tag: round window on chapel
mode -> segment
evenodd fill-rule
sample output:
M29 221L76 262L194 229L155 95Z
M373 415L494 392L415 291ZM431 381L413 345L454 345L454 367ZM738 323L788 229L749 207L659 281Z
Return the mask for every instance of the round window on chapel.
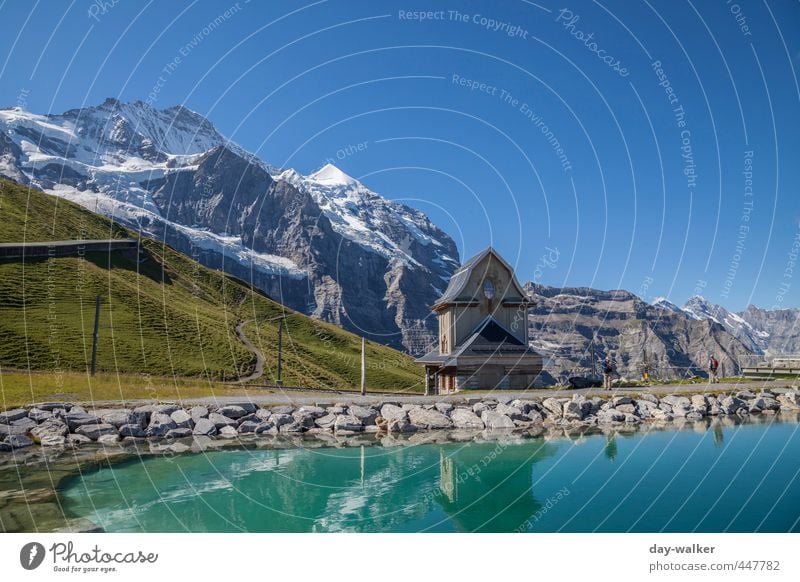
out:
M484 295L487 299L492 300L494 296L495 292L494 286L491 280L485 279L483 285L483 291Z

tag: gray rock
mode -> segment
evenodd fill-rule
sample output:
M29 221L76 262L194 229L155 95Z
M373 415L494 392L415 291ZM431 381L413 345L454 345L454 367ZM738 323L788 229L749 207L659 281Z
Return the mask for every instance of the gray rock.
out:
M375 421L378 416L378 412L374 409L356 405L353 405L348 408L348 414L352 415L359 419L364 426L374 425Z
M66 437L53 434L47 434L40 437L38 441L41 446L46 447L57 446L61 446L65 445L66 441Z
M233 419L237 419L245 416L249 413L242 407L237 405L227 405L219 408L217 413L229 418Z
M311 428L315 426L315 418L313 415L306 412L296 411L298 412L293 413L292 416L297 424L306 429Z
M324 416L316 419L315 422L316 426L325 429L332 429L334 426L336 421L337 415L332 414L328 414Z
M37 426L37 422L30 418L26 417L16 420L12 421L9 426L22 430L26 433L28 432Z
M363 430L363 424L359 418L353 415L348 414L338 415L334 424L334 430L337 432L344 431L359 432Z
M179 405L172 403L164 404L154 405L152 409L153 413L161 413L169 416L174 412L180 409Z
M30 429L24 426L15 426L12 424L0 424L0 439L4 438L11 435L24 435L28 433Z
M696 409L700 409L701 408L705 409L708 405L708 401L705 396L700 394L696 394L691 397L691 402L692 406Z
M103 423L110 424L115 427L118 428L125 425L134 424L141 424L144 415L140 415L131 411L123 410L118 411L114 411L106 413L100 415L100 419Z
M722 410L725 414L732 414L736 413L739 409L745 407L745 402L739 398L731 396L728 396L721 399L720 402L720 406Z
M614 406L615 409L625 414L635 414L636 410L637 410L636 406L632 403L623 403L618 405Z
M533 423L538 424L542 424L544 419L542 414L538 410L532 409L526 415L528 420Z
M285 405L280 406L276 406L271 409L273 414L291 415L295 410L293 406Z
M206 406L198 405L192 407L189 411L190 416L197 422L197 419L208 418L209 414L208 408Z
M173 412L170 417L175 423L177 428L193 429L194 422L191 415L185 411L181 409Z
M548 398L543 401L542 405L549 413L557 418L561 417L563 413L563 407L562 402L555 398Z
M238 436L237 429L229 425L227 425L222 427L219 431L219 438L235 438Z
M42 443L45 438L50 438L51 441L55 439L50 437L58 437L62 439L69 433L67 425L60 421L53 419L48 419L31 430L31 438L36 442Z
M28 413L28 417L36 423L40 423L51 418L54 416L52 412L39 409L40 408L32 408Z
M237 425L236 421L221 414L215 412L209 414L208 420L214 424L218 431L222 429L225 426L230 426L234 427Z
M163 437L171 430L177 428L176 423L172 420L170 416L165 413L157 412L153 412L150 418L150 422L145 431L146 437Z
M92 440L97 440L100 436L110 434L117 435L117 428L107 423L98 423L96 424L85 424L78 427L75 432L76 434L84 436Z
M528 414L532 410L538 410L539 406L537 402L532 400L517 399L511 402L511 406L515 407L521 410L524 414Z
M320 418L326 415L326 411L324 408L317 406L302 406L298 409L297 413L307 414L311 415L314 419ZM265 417L269 419L269 416Z
M618 396L611 399L612 407L619 410L619 405L626 405L633 404L633 400L627 396Z
M191 437L193 433L193 429L186 427L178 427L170 430L164 435L166 439L175 439Z
M691 406L691 402L688 398L681 396L673 395L669 395L662 398L661 401L662 403L666 403L673 407L680 406L689 409Z
M149 424L151 415L155 410L156 405L151 404L147 404L149 405L144 405L134 408L134 412L141 417L143 425Z
M197 418L195 424L193 428L193 434L198 435L213 436L217 434L217 427L211 419L207 418ZM229 426L227 425L220 425L223 426Z
M562 415L564 419L569 420L582 420L584 416L584 412L581 401L571 400L563 404L563 411Z
M455 408L450 414L450 418L454 426L461 429L482 429L485 427L484 423L472 410L465 408Z
M255 417L263 421L268 420L273 414L271 410L266 408L260 408L254 413Z
M635 424L641 422L641 419L635 415L630 413L625 413L624 416L624 421L629 424Z
M82 406L80 406L76 405L71 408L69 412L76 413L76 414L80 413L83 414L87 413L87 410Z
M278 429L280 433L300 433L306 431L306 427L295 421L285 424L281 425Z
M237 406L245 410L246 414L254 414L258 410L258 406L254 403L249 401L238 402L228 404L232 406Z
M254 430L254 434L266 434L264 433L274 434L278 432L278 429L271 422L265 421L259 423Z
M74 406L70 403L50 402L48 403L40 403L35 407L39 409L45 411L53 412L59 409L63 409L68 411Z
M419 429L439 429L450 428L454 425L449 418L437 410L415 409L408 411L408 416L411 423Z
M491 409L489 405L486 403L481 401L481 402L474 403L472 407L473 412L477 415L479 415L483 412Z
M21 408L16 408L18 409L13 409L0 413L0 424L9 424L13 421L28 417L28 411Z
M294 418L291 414L287 413L273 413L269 420L271 422L276 426L280 428L281 426L291 424L295 422Z
M24 435L8 435L4 440L5 443L11 446L12 449L18 449L23 448L34 445L33 440L28 437Z
M625 414L613 408L608 409L598 413L597 418L599 423L624 422L626 418Z
M515 426L513 420L504 414L493 411L487 410L482 412L481 419L487 429L497 430L498 429L513 429Z
M387 421L387 430L391 433L407 433L416 432L417 428L410 421L407 415L400 417L396 417Z
M521 409L501 402L499 402L494 411L507 416L513 420L527 420L527 417Z
M142 438L146 436L145 432L141 426L137 423L129 424L123 425L119 427L118 432L119 436L124 438L127 437L138 438Z
M380 415L384 418L391 423L392 420L404 419L407 418L407 412L401 408L395 405L391 404L384 404L380 411Z
M435 404L436 411L437 409L441 414L449 415L455 407L451 403L447 402L439 402Z
M76 432L80 426L94 424L100 424L101 420L95 416L79 412L76 413L71 411L66 415L64 416L64 420L68 426L71 432Z
M255 433L256 428L258 427L260 423L255 421L245 421L238 426L238 433L242 434L251 433Z

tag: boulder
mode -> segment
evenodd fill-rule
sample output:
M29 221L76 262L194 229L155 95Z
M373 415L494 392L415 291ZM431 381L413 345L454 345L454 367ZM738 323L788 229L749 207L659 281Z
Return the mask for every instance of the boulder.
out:
M269 419L275 426L280 428L281 426L291 424L295 422L294 418L291 414L287 413L273 413Z
M516 399L511 402L511 406L520 409L524 414L528 414L532 410L538 410L539 406L537 402L532 400L528 400Z
M149 424L151 415L155 410L156 405L151 404L147 404L149 405L144 405L134 408L134 412L141 417L143 425Z
M625 413L624 416L624 421L628 424L635 424L641 422L641 419L635 415L630 413Z
M333 429L337 416L333 414L328 414L315 420L315 424L319 427L325 429Z
M178 410L173 412L170 417L175 423L177 428L184 428L189 429L193 428L194 422L192 416L183 409Z
M754 393L748 390L742 390L738 392L737 391L736 396L737 398L742 399L749 400L755 398L756 396Z
M305 429L309 429L315 427L315 417L311 414L304 411L298 411L291 414L295 422L296 423Z
M279 432L284 433L300 433L305 431L307 429L302 425L295 421L294 421L287 424L283 424L278 428Z
M254 434L262 434L269 433L273 434L278 432L276 427L270 422L265 421L259 423L254 430Z
M127 424L123 425L118 428L118 432L119 436L123 438L127 437L136 438L142 438L146 436L144 429L137 423L132 424Z
M791 391L784 394L778 395L777 400L781 406L791 410L796 410L800 409L800 393L795 391Z
M705 396L700 394L696 394L691 397L691 405L697 409L703 408L704 410L708 405L708 401Z
M353 415L347 414L337 415L334 427L335 432L344 431L358 432L363 430L363 425L360 419Z
M71 432L76 432L79 427L83 425L96 424L100 424L101 420L95 416L80 412L70 412L64 416L64 420L68 426Z
M449 418L437 410L433 409L429 410L421 408L419 409L413 409L408 412L408 416L411 423L419 429L439 429L450 428L454 425Z
M263 421L267 421L273 414L271 410L266 408L259 408L254 414L255 417Z
M621 405L626 405L633 404L633 400L627 396L619 396L612 398L611 402L613 408L619 409L618 407Z
M209 414L208 408L206 406L198 405L192 407L189 411L190 416L197 422L197 419L208 418Z
M352 415L359 419L364 426L370 426L375 424L375 421L378 416L378 411L373 408L353 405L348 408L348 414Z
M465 408L454 408L450 414L450 418L454 426L461 429L482 429L485 427L484 423L472 410Z
M237 406L245 410L246 414L253 414L259 409L258 405L252 402L248 401L243 401L239 402L235 402L228 404L232 406Z
M234 419L238 419L247 415L248 413L242 406L236 405L228 405L220 407L217 411L217 413L229 418Z
M633 403L623 403L613 407L617 410L625 414L635 414L637 409Z
M46 411L38 408L32 408L28 413L28 417L36 423L40 423L51 418L55 415L50 411Z
M53 442L58 438L62 439L61 442L64 443L64 437L69 433L67 425L60 421L53 419L48 419L31 430L30 434L33 440L42 444L45 439L49 439L49 442Z
M25 434L31 430L37 426L37 422L30 418L27 417L12 421L8 426L22 430Z
M169 416L170 415L181 408L179 405L172 403L165 404L154 405L152 411L154 413L159 413L164 414Z
M0 424L0 439L6 438L6 436L22 434L23 435L28 433L30 429L24 426L16 426L12 424Z
M252 420L248 420L241 423L238 427L237 432L240 434L255 433L256 428L258 427L260 423Z
M515 426L513 420L504 414L493 411L486 410L481 415L481 419L487 429L513 429Z
M172 420L170 416L165 413L157 412L153 412L149 423L145 431L146 437L163 437L171 430L177 428L176 423Z
M445 415L449 415L455 407L451 403L447 402L439 402L434 405L434 407L436 410Z
M673 407L681 406L687 409L691 408L691 402L688 398L681 396L673 395L669 395L662 398L661 401L662 403L666 403Z
M236 421L221 414L215 412L209 414L208 420L214 424L218 431L225 426L230 426L234 427L237 425Z
M101 436L110 434L117 435L117 428L107 423L98 423L96 424L85 424L78 427L75 432L76 434L84 436L92 440L96 440Z
M624 422L626 418L625 413L619 411L613 408L606 409L608 410L600 411L597 415L598 423Z
M238 436L237 429L230 425L227 425L222 427L219 431L218 436L221 438L235 438Z
M563 410L562 415L564 419L569 420L582 420L584 416L582 404L581 401L571 400L563 404Z
M380 411L380 415L388 421L390 422L393 420L402 419L407 417L407 412L401 408L393 404L384 404Z
M387 421L387 431L393 433L407 433L416 432L417 428L410 421L407 415L394 418Z
M13 449L18 449L23 448L34 445L33 440L28 437L24 435L9 435L3 441Z
M315 419L320 418L326 415L326 411L324 408L317 406L301 406L297 412L299 413L311 415ZM261 409L256 413L258 416L258 413Z
M528 420L533 423L539 424L543 423L544 418L542 414L538 410L532 409L526 415Z
M216 425L211 419L207 418L197 418L192 431L194 435L199 435L212 436L216 435L218 430ZM230 425L224 424L220 426L228 426Z
M728 396L721 399L720 402L720 407L725 414L732 414L736 413L739 409L745 407L745 402L739 398L731 396Z
M127 410L120 410L116 411L110 411L99 415L100 420L104 423L112 425L118 429L120 426L131 424L140 424L143 416Z
M170 430L164 435L166 439L175 439L191 437L193 433L193 429L186 427L178 427Z
M13 421L28 417L28 411L22 408L18 408L5 411L0 413L0 424L9 424Z
M555 398L547 398L542 402L542 406L549 412L549 416L551 415L557 418L561 417L563 413L563 407L562 402Z
M52 402L47 403L41 403L36 405L36 408L46 411L54 412L59 409L65 409L63 410L68 411L74 406L70 403Z
M511 404L498 403L494 411L507 416L513 420L527 420L527 417L523 411L519 408L509 405Z
M487 410L491 410L491 408L487 403L483 402L478 402L473 404L472 409L475 414L478 415Z
M286 405L277 406L272 408L271 410L273 414L278 414L291 415L295 410L293 406Z
M65 445L66 441L66 437L53 434L47 434L40 437L38 441L40 445L44 447L57 446L61 446Z

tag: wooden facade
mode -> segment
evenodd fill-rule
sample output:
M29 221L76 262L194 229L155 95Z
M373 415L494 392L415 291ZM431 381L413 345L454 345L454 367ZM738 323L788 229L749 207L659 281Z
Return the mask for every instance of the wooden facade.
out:
M439 326L439 341L437 347L417 361L426 366L426 393L447 393L465 389L526 389L532 386L535 379L542 369L542 358L528 347L528 299L508 263L490 247L465 263L452 277L446 291L431 309L437 314Z

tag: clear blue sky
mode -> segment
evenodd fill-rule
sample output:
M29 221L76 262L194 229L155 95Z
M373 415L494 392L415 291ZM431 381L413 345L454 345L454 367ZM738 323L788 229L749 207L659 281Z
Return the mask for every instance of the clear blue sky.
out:
M492 243L516 266L520 277L548 284L630 289L648 299L663 294L679 304L697 291L726 307L800 305L800 263L792 269L789 256L800 232L800 95L796 73L800 60L800 5L796 2L657 1L573 2L568 11L551 1L443 2L423 21L413 12L433 9L425 2L146 2L96 1L0 3L0 106L22 105L40 114L99 103L106 97L149 100L159 108L181 103L207 116L225 134L273 164L311 172L329 159L379 193L424 210L457 241L463 259ZM752 169L752 189L747 189L745 170Z

